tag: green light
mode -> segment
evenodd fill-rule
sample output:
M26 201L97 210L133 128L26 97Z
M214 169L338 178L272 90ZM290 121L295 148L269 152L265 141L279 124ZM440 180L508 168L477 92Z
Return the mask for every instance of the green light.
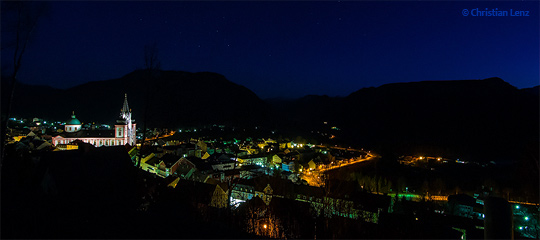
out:
M518 205L516 205L516 209L519 209L521 207Z
M523 227L521 226L518 228L521 230L523 230Z
M528 218L527 216L523 218L527 221L529 220L529 217Z

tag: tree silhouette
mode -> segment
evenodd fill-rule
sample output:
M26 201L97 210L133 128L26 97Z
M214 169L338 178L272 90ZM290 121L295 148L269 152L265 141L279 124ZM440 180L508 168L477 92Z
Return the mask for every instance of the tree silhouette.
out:
M36 28L38 22L49 9L49 4L45 2L13 1L3 1L1 6L3 15L2 20L2 35L6 34L9 37L2 37L2 51L12 48L14 49L13 56L13 71L10 77L10 95L7 101L5 112L2 115L2 131L4 134L7 132L13 97L17 80L17 76L21 66L23 57L29 42ZM1 137L2 153L2 160L4 159L5 141L5 135ZM5 69L3 65L1 69ZM3 19L9 19L6 21Z
M151 97L154 93L155 87L154 81L158 76L160 70L161 64L158 58L158 51L157 44L155 43L151 45L146 45L144 48L144 69L146 76L146 81L143 81L145 85L145 94L143 122L143 135L141 143L141 151L145 143L147 130L147 125L149 118L149 107L151 104ZM141 167L142 151L138 152L137 168Z

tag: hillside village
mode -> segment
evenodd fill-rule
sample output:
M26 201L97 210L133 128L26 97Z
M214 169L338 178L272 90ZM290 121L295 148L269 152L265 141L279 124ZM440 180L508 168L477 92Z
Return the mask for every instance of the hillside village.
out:
M8 173L6 177L12 185L5 185L13 191L21 191L41 197L20 201L30 203L38 201L68 215L81 208L98 212L107 211L117 213L136 211L133 221L161 209L188 208L191 215L201 224L229 222L231 237L248 237L263 236L276 238L289 237L338 236L343 237L359 234L363 236L385 235L391 237L397 237L385 231L393 228L396 234L407 234L413 236L443 236L454 235L481 236L484 218L483 197L463 194L444 196L415 194L420 188L392 190L384 187L381 179L373 185L364 178L354 182L329 178L324 172L344 169L351 164L375 161L379 156L372 152L356 149L311 144L300 138L295 140L264 138L234 138L226 140L209 137L193 137L186 139L177 132L165 129L154 129L144 146L105 146L99 147L80 141L51 145L52 136L61 126L47 124L41 119L33 119L11 129L8 150L10 158L20 160L4 162L6 167L19 169L17 173ZM536 221L532 221L535 207L521 204L521 208L514 208L514 215L528 218L519 222L523 236L535 236L537 229ZM431 231L420 231L416 227L394 229L393 220L408 226L405 216L412 216L412 221L426 221L436 216L442 224ZM401 164L420 163L424 158L439 164L450 161L445 158L407 156ZM105 126L83 126L88 129L109 129ZM360 232L351 229L363 225ZM330 229L341 229L337 234ZM226 126L213 126L217 129L222 129ZM7 198L8 203L14 199Z

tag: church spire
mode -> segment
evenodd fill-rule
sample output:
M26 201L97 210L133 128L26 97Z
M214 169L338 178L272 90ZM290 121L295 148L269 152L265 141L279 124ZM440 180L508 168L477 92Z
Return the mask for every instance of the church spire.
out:
M130 110L128 105L127 96L127 92L125 95L125 99L123 104L122 113L122 114L126 114L126 113L130 112Z

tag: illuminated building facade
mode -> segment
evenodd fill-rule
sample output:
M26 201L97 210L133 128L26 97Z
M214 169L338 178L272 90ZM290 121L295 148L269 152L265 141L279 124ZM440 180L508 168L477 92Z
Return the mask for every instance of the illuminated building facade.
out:
M86 143L89 143L97 147L106 146L115 146L128 144L132 146L136 145L136 126L135 122L132 118L132 114L129 108L126 94L123 106L120 113L120 117L116 122L114 130L106 130L82 129L82 125L73 112L71 119L66 122L65 127L65 132L58 135L52 138L53 145L64 144L68 144L74 141L79 140Z

